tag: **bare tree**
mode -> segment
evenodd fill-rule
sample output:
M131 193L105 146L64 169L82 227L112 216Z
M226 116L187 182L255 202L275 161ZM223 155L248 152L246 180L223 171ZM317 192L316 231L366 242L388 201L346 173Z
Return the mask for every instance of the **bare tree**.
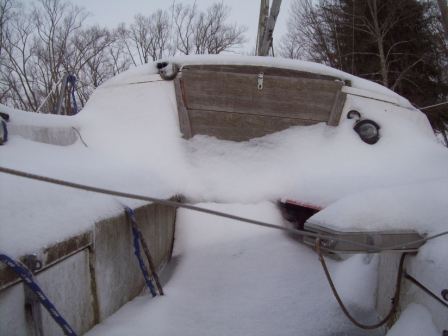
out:
M11 36L10 28L10 23L13 19L16 14L16 8L18 5L15 1L11 0L0 0L0 103L4 103L8 98L11 94L11 88L8 84L7 78L9 78L11 73L11 69L6 65L7 57L5 54L4 48L6 43L6 39Z
M296 0L292 3L288 25L288 32L283 39L281 50L283 56L294 58L304 56L318 62L327 64L333 67L353 72L353 60L356 55L375 56L378 60L378 66L376 72L362 73L357 73L363 76L377 76L384 86L396 89L403 80L410 80L406 76L415 66L424 61L423 57L416 57L400 70L399 74L391 75L393 65L399 60L397 48L409 42L408 37L398 38L391 45L389 37L392 31L417 14L411 10L402 10L406 6L407 0L384 1L378 0L366 0L362 2L329 0L322 0L318 3L311 0ZM358 50L355 46L354 36L358 32L362 33L365 38L374 43L375 48L367 50ZM348 9L346 4L351 4L352 8ZM305 53L301 52L305 48Z
M106 29L97 26L93 26L86 29L79 30L76 35L71 37L69 45L69 52L65 66L65 73L69 73L74 75L78 78L77 87L78 97L83 107L88 98L95 88L102 84L105 80L114 74L112 63L110 56L110 50L115 41L113 35Z
M126 45L121 37L122 32L120 32L120 26L112 32L114 42L107 48L107 52L109 56L111 71L112 76L113 76L128 69L133 63L135 65L129 54L128 49Z
M73 58L74 47L71 46L73 37L81 30L81 27L87 16L87 14L84 10L69 3L56 0L39 0L39 6L34 8L31 15L37 35L34 40L34 53L37 54L36 67L38 75L36 79L39 83L38 87L35 91L40 92L43 98L50 94L49 106L52 110L56 105L57 99L60 94L59 89L55 90L53 94L49 93L67 72L71 72L78 66L79 58L75 60L75 64L70 64L70 58ZM32 110L37 110L33 106Z
M445 34L445 36L448 40L448 5L447 0L437 0L438 5L440 10L441 16L441 22L443 26Z
M183 54L188 55L193 53L194 47L195 26L195 22L197 15L197 7L195 2L192 6L185 5L181 4L177 4L173 9L173 21L174 23L173 32L175 35L176 46L177 50Z
M221 2L212 5L204 12L198 14L195 25L195 35L194 39L195 49L195 53L200 54L218 54L225 50L229 50L234 47L241 45L244 41L243 35L246 29L235 24L226 24L226 20L228 19L230 9Z
M204 12L198 14L194 28L194 34L195 54L218 54L224 51L228 51L243 44L245 41L244 37L245 27L234 24L226 24L231 9L222 2L213 4Z
M426 106L444 102L448 96L448 44L443 25L443 13L434 1L402 0L367 0L363 1L347 0L296 0L292 3L288 25L288 31L282 42L281 51L283 56L295 58L302 57L328 65L380 83L406 97L417 106ZM435 130L447 135L447 121L446 106L430 110L425 110Z
M230 51L234 48L241 46L245 41L244 34L247 27L227 23L230 12L230 8L225 6L223 2L213 4L204 11L199 11L194 3L191 7L180 4L174 7L173 17L175 38L177 50L184 54L218 54L224 51Z
M367 0L366 3L368 10L366 15L355 15L356 23L353 28L363 32L370 36L376 42L377 50L376 54L379 59L379 73L381 77L382 84L387 87L394 89L399 85L402 79L406 76L407 72L417 64L423 61L422 57L417 59L406 67L391 84L389 76L391 62L394 62L392 55L397 55L394 50L396 46L409 42L405 40L399 40L387 47L385 40L389 32L404 21L415 15L412 11L405 11L401 10L405 4L404 1L394 1L392 7L389 2L374 0Z
M54 0L41 0L30 12L18 3L16 8L20 8L20 16L18 12L11 17L4 35L3 49L5 56L2 60L2 64L0 72L1 80L10 92L9 99L13 101L18 108L36 111L45 97L50 94L49 103L52 107L57 99L57 92L50 93L63 74L70 35L79 28L85 17L82 10L67 3Z
M336 15L335 11L331 11L328 5L328 1L324 1L321 7L315 6L313 0L296 0L291 3L290 14L287 24L288 29L287 33L282 39L280 49L281 56L292 58L308 58L317 62L325 63L333 67L340 67L338 61L342 58L337 53L336 43L333 38L337 33L337 27L332 25L333 19Z
M130 33L125 23L120 23L116 29L115 28L114 34L116 37L118 42L119 50L123 50L127 55L129 58L131 63L135 66L139 65L138 59L134 58L134 53L132 44L130 38Z
M159 10L147 16L139 14L134 17L134 21L128 29L125 24L120 24L115 34L120 38L122 46L127 52L134 65L143 64L170 55L172 51L170 44L170 37L171 27L168 13L163 10Z
M146 63L178 53L218 53L231 50L243 43L245 29L235 24L227 23L230 9L222 3L217 3L211 6L205 11L199 11L196 6L172 5L171 13L166 10L158 10L147 16L140 14L135 16L134 21L129 27L122 23L113 31L96 26L84 27L85 20L88 15L84 9L74 6L67 0L37 0L31 5L22 3L18 0L0 0L0 101L25 110L35 111L41 109L47 112L57 111L62 94L68 95L67 91L61 92L61 79L64 83L68 74L76 76L78 80L76 93L81 107L85 104L92 91L108 78L134 65ZM70 106L67 99L63 113L70 113Z
M119 25L116 31L123 49L128 53L129 57L134 65L142 64L179 53L184 54L216 54L230 50L241 45L245 41L244 37L245 27L227 23L230 9L221 2L213 4L206 11L199 11L195 3L191 5L178 4L171 7L171 19L168 11L159 9L147 17L141 14L135 16L133 23L128 27L124 24Z
M8 91L8 98L16 102L17 106L24 108L30 107L36 109L38 105L38 99L34 89L37 87L34 64L37 57L32 53L33 45L32 36L34 28L28 17L13 13L7 27L3 30L2 61L1 68L2 90Z
M12 0L0 0L0 55L2 54L2 50L4 43L4 36L6 32L5 31L7 26L7 22L11 19L11 14L12 16L15 4Z
M43 108L48 112L53 112L61 92L58 84L68 73L78 77L78 98L83 106L92 90L113 74L118 67L118 59L113 59L112 53L115 36L105 29L97 27L80 28L87 15L84 10L74 6L67 2L56 0L41 0L28 10L18 2L14 3L16 10L12 12L6 26L2 31L3 38L0 71L0 95L3 101L25 110L36 111L45 99L47 105Z
M170 45L170 34L171 30L170 21L169 17L168 12L159 9L151 15L151 32L153 36L151 46L151 50L152 60L154 61L168 55L173 51Z

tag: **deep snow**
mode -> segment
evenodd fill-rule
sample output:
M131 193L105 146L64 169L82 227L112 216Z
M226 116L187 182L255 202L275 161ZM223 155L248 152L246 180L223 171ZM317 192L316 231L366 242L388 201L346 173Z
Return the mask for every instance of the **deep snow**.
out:
M439 331L435 328L432 322L431 317L427 309L420 305L416 304L410 304L402 313L399 319L387 334L386 336L436 336L440 335Z
M79 140L71 146L58 146L34 142L11 131L10 142L0 148L0 165L90 185L164 198L180 193L193 202L215 202L249 204L289 198L320 206L325 209L310 220L346 230L355 229L362 230L392 228L404 228L432 234L447 229L448 205L448 150L437 142L425 117L405 100L386 88L321 65L279 59L232 57L215 57L177 58L177 62L192 63L225 63L271 65L334 75L351 81L355 90L370 90L394 104L349 95L338 128L322 124L305 127L297 127L242 143L223 141L204 136L197 136L188 141L182 139L178 125L176 103L172 82L161 81L153 64L130 70L112 79L96 90L83 110L75 117L34 114L10 110L12 130L30 126L56 128L77 127L88 146L84 147ZM89 229L100 218L115 215L122 211L121 201L133 206L141 203L82 192L0 174L0 250L17 257ZM252 240L238 234L234 236L224 229L216 248L206 246L220 262L241 271L257 258L271 260L268 252L289 260L288 266L298 257L301 262L278 272L295 272L291 278L304 285L295 289L290 281L284 286L303 295L310 295L305 289L315 284L317 292L323 291L323 285L314 278L317 266L315 255L277 233L261 234ZM445 237L426 244L410 265L421 274L423 280L437 288L444 286L442 277L433 278L427 267L447 275L446 259L448 255L447 241ZM373 146L363 143L353 130L353 120L346 119L345 114L352 108L381 125L381 140ZM181 262L167 286L183 302L193 304L195 296L188 297L182 279L192 276L183 267ZM246 242L255 255L234 265L225 246L235 249ZM186 269L205 268L192 259L200 258L204 250L184 248ZM262 249L272 237L273 246L286 247L283 255ZM195 235L204 228L192 225L182 228L182 235ZM136 301L148 312L155 313L153 302L147 306L142 303L143 298ZM279 224L280 218L271 211L267 219ZM175 308L175 301L166 296L164 305ZM269 291L279 279L268 279L267 284ZM245 208L236 206L239 214L245 213ZM255 273L247 275L255 284ZM333 317L333 306L325 313ZM327 309L323 302L315 307ZM229 233L230 242L222 242ZM195 287L191 279L185 283ZM210 228L208 238L215 230ZM271 309L284 309L276 305ZM218 255L223 248L224 256ZM209 265L210 258L203 260Z
M203 62L272 65L329 74L350 80L356 89L369 89L378 94L396 99L403 107L349 95L338 128L322 124L305 127L297 127L246 142L238 143L218 140L204 136L197 136L188 141L182 140L178 125L176 102L172 82L161 81L153 64L130 70L115 77L96 90L83 110L75 117L33 114L10 110L13 129L30 126L77 128L88 146L84 147L79 140L73 146L54 146L26 140L11 132L10 142L1 148L1 165L96 186L160 197L182 194L192 201L249 203L290 198L327 208L314 219L327 224L368 229L393 226L417 229L423 232L435 232L443 226L438 219L447 215L448 185L448 151L436 141L427 120L421 112L411 108L408 102L386 88L321 65L280 59L236 57L181 57L175 61L189 64ZM119 210L116 201L106 197L81 193L6 176L2 173L0 180L2 186L0 216L8 219L8 224L0 225L0 248L15 256L39 248L90 226L100 217L116 214ZM431 208L431 221L414 206L415 196L401 213L406 212L406 217L397 216L391 206L386 208L380 191L404 186L406 195L418 194L421 200L430 200L435 192L437 204ZM381 139L374 147L363 143L353 129L353 121L344 117L351 108L358 109L364 118L371 118L381 126ZM364 209L381 207L380 215L360 221L350 197L357 199ZM26 245L18 243L13 227L27 232ZM47 194L56 199L60 189L65 194L55 206L48 206ZM52 230L52 235L40 234ZM424 194L419 191L425 183Z
M354 327L344 317L330 291L314 252L281 232L247 225L234 221L197 213L187 210L178 210L176 244L172 265L171 273L164 286L165 296L151 299L149 295L141 296L126 305L115 314L89 332L87 336L114 335L211 335L325 335L381 335L379 331L367 333ZM358 317L369 318L375 316L373 310L375 284L372 275L376 267L375 258L367 262L357 256L342 263L328 262L332 270L336 269L335 279L351 310L358 313ZM280 213L273 203L265 202L251 205L229 204L199 204L208 208L272 222L281 222ZM352 273L355 267L357 275L346 277L347 272Z

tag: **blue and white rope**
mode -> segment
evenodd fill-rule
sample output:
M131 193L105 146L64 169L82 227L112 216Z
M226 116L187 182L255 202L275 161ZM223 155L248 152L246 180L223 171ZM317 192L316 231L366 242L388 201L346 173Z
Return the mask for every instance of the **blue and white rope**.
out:
M153 297L157 295L148 272L145 264L141 255L140 243L141 237L141 233L137 226L137 224L134 210L128 207L125 207L126 214L127 214L131 222L132 226L134 253L138 260L139 266L142 272L145 282Z
M60 327L63 331L65 335L70 336L75 336L77 335L65 319L61 315L53 304L35 281L32 274L25 266L4 254L0 253L0 262L2 262L13 270L23 281L26 286L36 295L40 302L50 314L54 320Z

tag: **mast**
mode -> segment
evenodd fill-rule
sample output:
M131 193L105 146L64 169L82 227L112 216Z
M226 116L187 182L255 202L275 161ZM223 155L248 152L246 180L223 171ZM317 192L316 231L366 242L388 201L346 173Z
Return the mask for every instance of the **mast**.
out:
M272 48L273 38L273 33L278 15L280 10L281 2L283 0L273 0L272 5L269 12L269 0L261 0L260 6L259 27L258 25L257 44L256 53L260 56L266 56L269 54L269 50Z
M260 49L263 39L267 19L269 12L269 0L260 0L260 7L259 20L257 36L256 47L256 55L260 55Z

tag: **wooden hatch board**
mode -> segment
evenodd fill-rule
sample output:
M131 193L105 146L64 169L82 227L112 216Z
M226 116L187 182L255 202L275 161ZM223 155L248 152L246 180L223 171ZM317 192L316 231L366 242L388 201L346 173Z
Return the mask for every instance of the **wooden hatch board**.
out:
M82 250L85 249L93 244L93 234L92 230L87 232L83 233L54 244L41 250L37 255L42 263L42 268L35 273L39 273L77 253ZM12 269L0 264L0 291L19 282L21 280ZM24 262L24 256L19 260Z
M333 77L285 69L251 66L197 65L199 66L184 66L174 83L178 107L180 129L185 138L190 138L198 133L217 137L221 139L241 141L283 130L292 126L303 125L310 125L321 122L334 126L338 124L346 96L341 90L344 82ZM263 89L259 90L257 86L257 76L263 72Z

